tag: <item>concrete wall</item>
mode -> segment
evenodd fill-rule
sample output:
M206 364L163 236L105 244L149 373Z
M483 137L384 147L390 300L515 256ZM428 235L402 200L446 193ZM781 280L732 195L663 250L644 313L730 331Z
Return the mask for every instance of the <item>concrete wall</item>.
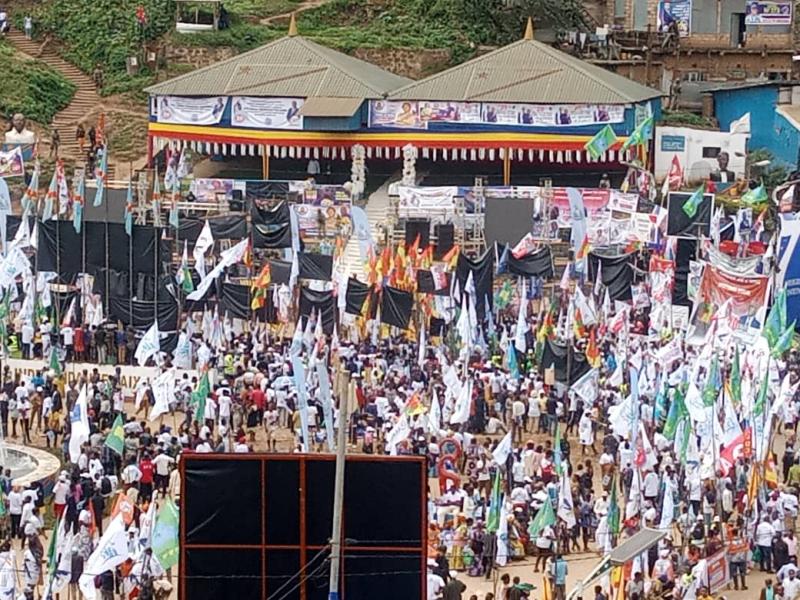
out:
M775 114L773 130L772 143L769 149L773 154L777 160L793 168L797 168L798 154L798 150L800 147L800 123L788 117L778 110Z

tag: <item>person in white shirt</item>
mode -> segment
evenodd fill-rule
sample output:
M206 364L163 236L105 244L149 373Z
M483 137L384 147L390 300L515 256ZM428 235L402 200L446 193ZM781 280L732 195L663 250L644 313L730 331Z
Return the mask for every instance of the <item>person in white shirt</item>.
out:
M766 517L757 526L755 534L755 542L761 552L760 567L762 571L772 571L772 541L775 534L774 528Z
M65 509L70 486L67 481L67 476L62 473L53 488L54 506L54 512L57 519L60 519Z
M782 584L784 591L783 599L787 600L795 600L800 593L800 580L797 576L797 569L790 566L787 577L783 580Z
M435 600L440 597L440 593L444 589L445 585L444 581L442 577L430 571L430 569L436 567L436 561L432 559L428 559L428 565L429 569L427 575L427 600Z
M123 483L127 485L133 485L138 482L141 478L142 474L135 462L135 460L131 458L131 462L123 470L121 475Z
M169 474L170 466L176 463L174 459L164 452L160 451L152 461L155 469L154 480L156 490L161 492L163 496L165 496L167 487L169 480Z
M22 532L20 527L23 508L23 496L20 490L19 486L14 486L8 495L9 511L11 519L11 538L21 537Z

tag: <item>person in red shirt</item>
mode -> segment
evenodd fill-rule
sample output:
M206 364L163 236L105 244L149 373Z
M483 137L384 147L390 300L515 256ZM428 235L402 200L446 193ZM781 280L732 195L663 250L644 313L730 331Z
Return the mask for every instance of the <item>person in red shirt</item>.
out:
M140 496L143 501L150 501L153 492L154 472L155 470L149 453L145 453L139 465L139 469L141 473L141 477L139 481L139 490Z
M251 393L251 400L255 408L257 416L257 423L260 424L263 422L264 412L266 405L266 394L258 387L254 387Z

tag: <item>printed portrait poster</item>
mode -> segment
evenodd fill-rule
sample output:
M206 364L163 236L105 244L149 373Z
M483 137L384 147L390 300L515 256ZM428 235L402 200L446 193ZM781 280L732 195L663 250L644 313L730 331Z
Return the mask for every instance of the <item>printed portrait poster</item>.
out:
M745 22L746 25L774 25L787 26L792 24L792 2L788 0L779 1L751 0L746 3Z
M420 120L422 123L435 122L466 123L481 123L481 113L482 105L478 102L474 103L456 102L435 102L421 101L418 103Z
M11 177L19 177L24 175L24 165L22 149L20 147L16 147L11 150L6 152L0 152L0 178Z
M303 118L299 113L304 103L303 99L295 98L269 98L238 96L233 96L232 101L231 121L233 126L250 128L269 129L282 129L301 130L303 126Z
M227 103L227 97L210 97L196 98L173 96L158 96L156 102L156 118L159 123L199 125L211 125L219 123L225 111Z
M369 121L369 127L378 128L392 128L425 129L427 124L421 120L419 113L419 107L417 102L411 101L386 101L380 100L370 102Z

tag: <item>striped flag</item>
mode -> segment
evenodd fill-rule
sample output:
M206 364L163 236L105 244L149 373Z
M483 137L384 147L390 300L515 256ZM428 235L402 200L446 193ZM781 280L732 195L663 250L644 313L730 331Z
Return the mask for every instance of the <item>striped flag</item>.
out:
M614 131L610 125L607 125L602 129L591 139L583 146L591 158L596 160L617 142L617 137Z

